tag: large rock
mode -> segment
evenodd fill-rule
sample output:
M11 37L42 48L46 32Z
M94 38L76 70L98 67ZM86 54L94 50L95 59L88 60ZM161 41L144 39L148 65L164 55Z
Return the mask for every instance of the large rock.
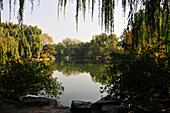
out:
M42 97L26 97L25 99L24 97L22 101L23 105L29 106L40 107L57 107L58 105L57 100L53 99L46 98Z
M109 105L107 104L111 105L109 104L114 105L120 105L121 101L120 103L120 100L109 97L104 97L102 98L98 101L92 104L105 105Z
M69 107L59 106L55 107L56 101L57 100L48 99L39 97L37 98L33 97L29 98L31 97L23 98L23 100L22 101L18 101L2 97L0 97L0 113L71 113L70 109Z
M17 107L21 105L21 103L22 102L11 99L3 97L0 97L0 109L2 105L3 106L7 106L5 107L8 108Z
M5 103L14 104L18 103L18 101L11 99L3 97L0 97L0 103Z
M115 112L115 111L118 111L119 110L120 111L120 109L124 109L119 105L121 104L120 100L114 98L108 97L104 97L102 98L96 102L92 104L91 109L92 113L112 113L113 110L114 113L118 113L120 112Z
M41 112L46 113L71 113L70 108L68 107L61 106L57 106L57 101L52 99L45 98L39 97L26 97L21 100L23 101L17 101L12 99L1 97L0 98L0 113L43 113Z
M73 100L71 105L71 109L70 110L75 113L90 113L91 111L91 107L92 103L90 102L86 102L77 100Z
M108 97L104 97L102 98L96 102L94 104L93 102L92 108L93 110L102 111L102 106L107 105L116 105L120 106L120 104L121 102L117 99L112 98Z

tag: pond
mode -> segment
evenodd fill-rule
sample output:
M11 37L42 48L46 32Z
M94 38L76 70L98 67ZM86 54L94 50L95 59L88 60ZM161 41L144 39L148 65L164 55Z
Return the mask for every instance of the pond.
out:
M101 62L97 61L87 60L56 60L55 65L55 69L56 69L53 73L53 77L57 77L59 82L61 82L64 87L64 91L62 95L60 97L58 101L59 101L61 105L66 106L71 106L72 99L73 100L80 100L85 101L94 102L98 100L103 96L105 96L106 95L102 93L101 95L100 91L100 87L103 87L105 83L105 80L102 79L103 75L103 72L105 68L105 64Z

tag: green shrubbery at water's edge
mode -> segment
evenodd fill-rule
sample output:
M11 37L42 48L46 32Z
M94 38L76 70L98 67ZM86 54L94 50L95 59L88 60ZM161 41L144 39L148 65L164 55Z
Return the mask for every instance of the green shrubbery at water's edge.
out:
M36 95L40 93L45 96L53 96L57 97L59 95L63 93L64 87L58 82L56 78L52 78L52 73L49 71L47 71L49 67L44 64L39 62L21 61L12 59L8 59L5 64L1 63L0 66L0 96L14 99L18 99L23 96L25 96L28 94Z

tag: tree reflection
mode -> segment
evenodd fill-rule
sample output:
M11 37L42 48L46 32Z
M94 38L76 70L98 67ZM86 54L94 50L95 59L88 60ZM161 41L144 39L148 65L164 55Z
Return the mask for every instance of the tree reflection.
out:
M63 75L69 76L73 75L77 75L81 73L90 73L91 76L93 81L96 82L98 82L103 84L107 83L104 81L106 81L103 76L104 74L105 64L103 62L92 60L58 60L56 61L57 67L56 65L56 70L58 70L58 71L63 73Z

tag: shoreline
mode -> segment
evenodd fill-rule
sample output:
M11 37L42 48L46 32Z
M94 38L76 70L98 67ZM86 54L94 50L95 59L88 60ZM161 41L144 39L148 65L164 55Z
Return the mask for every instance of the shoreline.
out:
M49 99L44 97L29 97L23 98L23 100L22 101L18 101L2 97L0 97L0 113L147 113L170 113L170 109L169 102L159 103L161 102L151 101L139 101L135 103L135 107L134 105L133 108L134 109L121 106L121 103L119 99L116 99L108 97L104 97L97 101L93 103L89 102L86 102L78 100L72 100L72 104L70 109L70 107L62 106L58 104L57 100L53 99Z

